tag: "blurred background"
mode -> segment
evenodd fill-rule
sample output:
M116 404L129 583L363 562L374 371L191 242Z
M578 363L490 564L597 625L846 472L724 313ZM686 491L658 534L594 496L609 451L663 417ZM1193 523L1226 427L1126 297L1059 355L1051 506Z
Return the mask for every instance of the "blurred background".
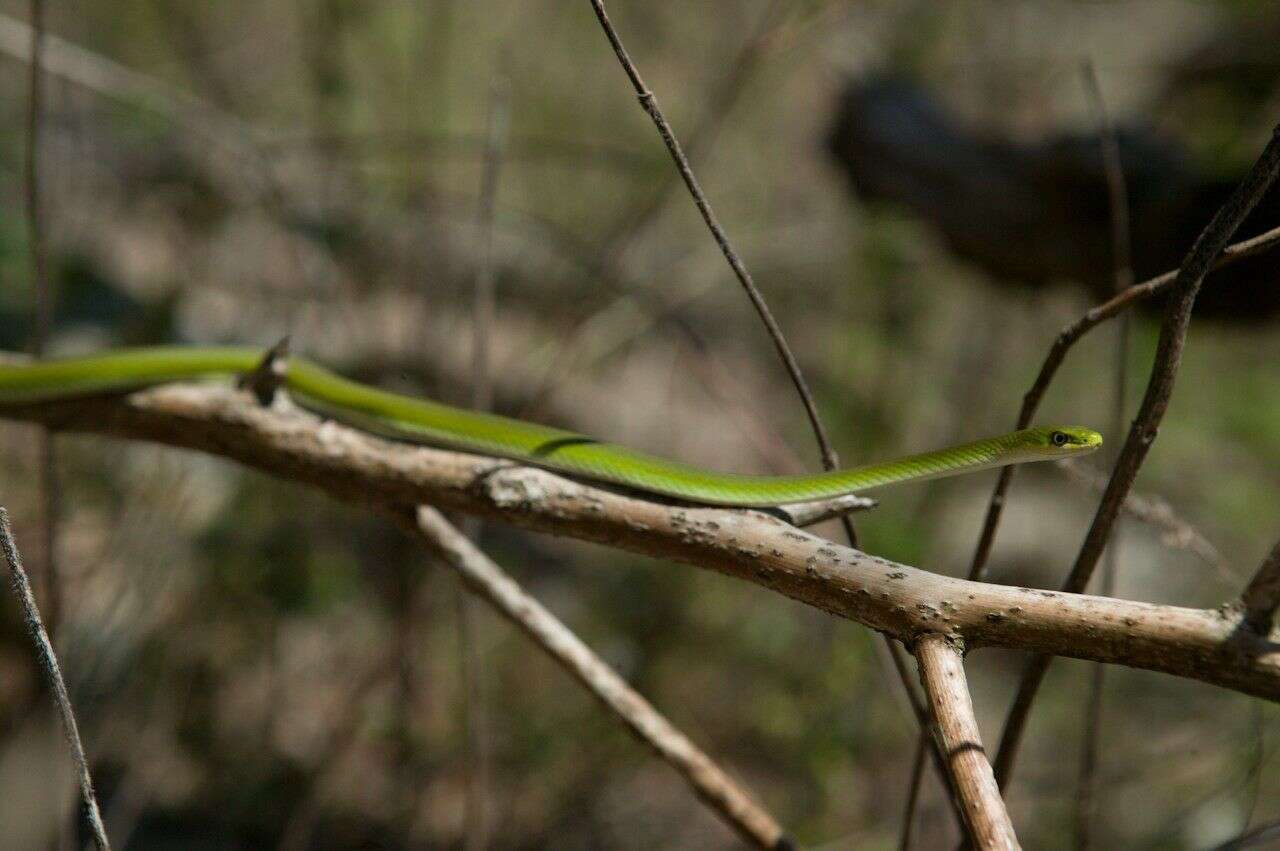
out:
M771 344L702 224L586 3L321 0L49 3L47 110L40 153L56 309L54 352L173 341L269 344L289 333L296 348L354 377L463 405L471 399L473 286L486 249L478 211L490 114L505 118L492 231L497 297L491 363L497 409L722 469L787 472L817 469L813 435ZM1242 2L975 2L764 0L656 3L612 2L614 23L690 154L702 184L790 339L845 463L864 462L1008 430L1055 334L1113 287L1105 170L1082 62L1090 61L1119 136L1133 216L1137 278L1173 267L1280 119L1280 5ZM117 848L463 848L469 766L455 579L387 524L304 489L209 458L141 444L70 435L59 439L61 605L56 637ZM765 804L803 844L818 848L896 848L916 734L865 630L739 581L596 547L487 526L483 546ZM1155 602L1209 607L1235 596L1280 531L1280 315L1272 255L1207 284L1171 410L1137 487L1164 504L1164 523L1124 523L1117 594ZM507 623L475 605L491 848L733 848L738 842L674 774ZM1280 815L1280 716L1272 705L1155 674L1113 668L1106 683L1098 846L1203 849ZM0 651L0 829L3 848L53 848L76 812L71 772L16 609L5 594ZM1088 665L1055 665L1034 716L1010 808L1027 847L1070 848ZM27 101L26 2L0 0L0 348L20 351L29 341L32 279L22 182ZM994 477L977 475L883 491L879 510L856 518L864 550L937 572L966 573ZM1050 467L1018 475L990 566L994 582L1055 587L1070 565L1097 502L1090 485ZM1039 418L1106 426L1115 385L1116 328L1102 327L1073 350ZM42 561L35 430L5 424L0 491L30 565ZM996 742L1021 657L985 649L968 663L985 740ZM926 781L915 847L944 847L955 838L941 789ZM1129 355L1131 415L1148 371L1158 329L1151 311L1135 314ZM1266 202L1244 233L1280 224Z

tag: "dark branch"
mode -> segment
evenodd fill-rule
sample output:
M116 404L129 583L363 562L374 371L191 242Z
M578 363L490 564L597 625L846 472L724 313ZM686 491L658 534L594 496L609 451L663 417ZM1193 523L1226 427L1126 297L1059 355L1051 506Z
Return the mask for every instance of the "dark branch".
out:
M59 711L66 739L76 771L82 798L83 816L100 851L111 851L94 791L90 772L67 689L51 642L40 616L10 525L7 511L0 506L0 545L9 568L11 587L21 607L27 630L36 650L38 660Z
M1275 545L1260 566L1241 596L1241 602L1247 627L1262 635L1268 634L1272 627L1275 614L1280 605L1280 540Z
M1086 588L1124 501L1156 437L1174 388L1196 297L1206 274L1237 228L1271 186L1280 170L1280 129L1272 137L1248 175L1199 236L1178 273L1170 293L1147 389L1080 552L1061 590L1067 593L1080 593ZM995 766L996 776L1003 788L1007 785L1030 709L1051 660L1040 656L1030 662L1007 720Z

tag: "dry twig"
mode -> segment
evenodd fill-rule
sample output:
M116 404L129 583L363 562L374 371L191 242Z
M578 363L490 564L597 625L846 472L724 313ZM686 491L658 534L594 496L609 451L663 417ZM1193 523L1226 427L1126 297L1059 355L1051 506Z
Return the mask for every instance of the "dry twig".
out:
M7 511L0 506L0 546L10 569L10 584L22 610L25 624L35 648L40 666L58 707L69 750L75 767L82 800L83 816L100 851L110 851L110 845L103 826L90 772L67 689L51 641L42 621L13 536Z
M1246 626L1259 634L1266 635L1271 631L1276 612L1280 605L1280 541L1278 541L1261 564L1241 596L1241 606L1244 612Z
M635 92L642 108L653 122L708 229L752 304L774 345L802 402L820 451L823 469L832 470L839 468L839 457L829 439L810 390L782 331L745 265L729 241L696 177L678 140L658 105L654 94L647 88L607 14L602 0L589 0L604 32ZM901 650L886 638L886 647L919 718L919 699L914 693L901 659ZM857 532L847 513L838 518L851 546L857 546ZM755 49L751 47L739 69L744 77ZM940 765L940 756L935 753L935 765ZM733 81L729 91L739 84ZM763 44L763 35L757 40Z
M578 637L454 527L434 508L422 505L415 510L395 512L400 524L431 547L453 568L472 591L487 600L501 614L515 623L559 664L629 726L636 735L683 776L700 799L713 808L746 842L763 849L793 848L775 819L725 772L586 646Z
M1108 191L1114 284L1117 292L1123 292L1133 284L1131 257L1129 200L1118 140L1107 110L1105 100L1092 62L1086 61L1082 68L1084 85L1097 126ZM1094 664L1091 673L1075 809L1077 848L1086 851L1092 844L1093 828L1097 815L1098 772L1105 686L1105 668ZM1124 427L1128 373L1128 360L1131 317L1126 314L1119 319L1115 348L1113 399L1110 433L1118 435ZM1114 596L1118 570L1119 544L1114 535L1105 557L1100 593L1104 596ZM1123 501L1126 508L1133 500L1134 494L1128 493Z
M606 13L602 0L591 0L592 7L616 55L635 91L641 106L654 123L676 166L700 214L764 325L800 397L821 452L823 465L826 469L835 469L839 464L838 457L828 438L812 395L782 331L745 265L729 241L695 175L674 133L657 104L655 97L647 88Z
M1126 497L1121 511L1124 516L1153 527L1160 533L1160 541L1164 546L1189 552L1214 569L1224 581L1232 579L1225 561L1215 545L1189 521L1183 517L1166 501L1158 495L1131 491ZM1107 475L1084 464L1073 461L1062 461L1052 466L1065 476L1099 495L1104 493L1109 480Z
M1278 129L1244 180L1198 237L1171 286L1170 301L1164 315L1154 362L1146 391L1092 523L1062 590L1068 593L1079 593L1086 587L1123 504L1156 435L1172 394L1195 300L1204 278L1239 225L1271 186L1280 170L1280 133ZM1005 726L994 770L1002 788L1007 785L1034 698L1052 660L1043 654L1032 659L1025 671Z
M1021 429L1030 425L1044 396L1071 348L1091 330L1147 299L1170 289L1178 278L1179 270L1173 270L1130 287L1106 302L1096 306L1060 331L1050 348L1031 387L1024 396L1015 427ZM1009 485L1017 467L1011 466L1002 469L989 502L978 544L970 567L969 578L979 580L983 578L1002 512ZM1269 250L1280 243L1280 226L1257 236L1226 247L1213 259L1208 272Z
M477 209L477 231L481 242L474 286L472 360L472 408L486 412L493 407L493 379L491 365L491 339L496 310L494 255L494 219L499 181L505 151L509 108L509 97L505 80L499 75L492 84L484 155ZM466 731L470 762L466 819L466 848L478 851L488 845L489 738L487 728L487 709L481 674L481 661L477 638L477 625L470 601L458 588L455 598L465 698ZM478 541L483 529L479 521L471 521L467 530L469 537Z

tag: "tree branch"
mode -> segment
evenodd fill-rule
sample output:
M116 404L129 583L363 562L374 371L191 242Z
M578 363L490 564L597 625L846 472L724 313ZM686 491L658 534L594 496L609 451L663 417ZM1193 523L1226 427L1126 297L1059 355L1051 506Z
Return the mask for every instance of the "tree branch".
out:
M1244 623L1246 627L1263 636L1271 631L1275 614L1280 605L1280 541L1277 541L1242 594L1240 602L1244 612Z
M655 96L647 87L621 41L606 12L602 0L590 0L599 22L634 90L642 107L654 123L701 216L764 325L801 399L820 449L824 468L831 470L839 466L838 457L828 437L805 379L780 327L742 260L730 242L696 177L674 133L657 104ZM852 537L852 525L846 519L845 524Z
M1092 523L1062 590L1069 593L1079 593L1086 587L1108 539L1114 523L1156 435L1171 398L1191 318L1192 309L1201 284L1232 235L1271 186L1280 171L1280 127L1244 179L1198 237L1171 286L1171 298L1164 315L1154 361L1146 391ZM1050 663L1049 657L1036 657L1028 664L1003 732L995 769L1002 788L1007 785L1021 738L1034 698Z
M919 666L919 671L934 717L934 734L942 751L955 793L959 800L972 845L978 849L1016 849L1020 846L982 745L963 666L961 652L941 634L925 634L916 644L914 650Z
M22 610L27 630L35 647L38 660L59 711L64 733L76 772L81 795L82 815L98 848L102 851L110 851L110 845L102 821L88 765L68 691L53 647L40 616L10 525L7 511L0 506L0 545L9 568L11 587Z
M1173 270L1130 287L1106 302L1096 306L1062 330L1055 339L1031 387L1024 396L1015 427L1021 429L1030 425L1044 396L1071 348L1091 330L1144 300L1169 289L1177 279L1178 270ZM1008 489L1016 466L1002 468L990 500L969 573L970 579L982 579L998 527ZM1280 226L1255 237L1228 246L1213 260L1209 272L1269 250L1280 242Z
M398 523L437 552L470 588L521 629L625 723L662 758L682 774L699 798L709 805L752 846L767 849L794 848L776 821L713 761L630 686L570 630L445 519L436 509L424 505L415 509L392 512Z
M385 440L281 405L262 409L250 394L219 386L174 384L119 397L102 397L0 406L0 417L43 423L60 430L102 433L194 449L228 458L288 480L310 484L348 502L375 507L427 504L484 516L518 527L578 538L709 569L740 578L911 643L922 634L942 631L971 647L994 646L1121 664L1170 673L1280 702L1280 645L1255 634L1239 631L1240 615L1217 609L1194 609L980 583L938 575L869 555L810 534L762 512L676 505L578 482L508 461Z

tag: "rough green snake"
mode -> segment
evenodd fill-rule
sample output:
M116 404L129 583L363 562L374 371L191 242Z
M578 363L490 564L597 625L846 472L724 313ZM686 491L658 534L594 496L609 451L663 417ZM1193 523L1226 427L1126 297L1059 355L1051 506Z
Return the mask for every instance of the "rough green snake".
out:
M346 379L312 362L291 356L284 364L280 384L300 406L364 430L399 439L508 458L576 476L696 503L727 506L764 507L831 498L894 483L926 480L1025 462L1056 459L1091 452L1102 446L1101 434L1079 426L1037 427L881 463L810 475L780 476L739 475L709 471L562 430L385 391ZM155 347L112 351L92 356L0 365L0 404L36 402L135 390L162 383L251 374L265 356L261 349L234 347Z

